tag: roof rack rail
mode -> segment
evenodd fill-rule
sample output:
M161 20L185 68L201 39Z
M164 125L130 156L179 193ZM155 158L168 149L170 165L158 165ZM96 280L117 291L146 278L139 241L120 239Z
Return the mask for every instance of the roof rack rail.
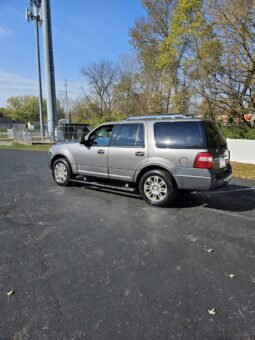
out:
M128 121L133 120L139 120L160 119L171 119L188 118L194 118L194 115L190 115L176 114L157 114L159 115L154 115L136 116L126 117L124 120Z

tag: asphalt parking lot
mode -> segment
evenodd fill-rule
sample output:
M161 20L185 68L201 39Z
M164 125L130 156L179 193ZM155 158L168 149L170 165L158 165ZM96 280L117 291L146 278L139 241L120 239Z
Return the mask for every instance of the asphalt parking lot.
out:
M233 179L230 186L215 192L180 196L172 208L155 208L148 205L138 197L79 185L63 188L54 184L47 166L47 154L43 152L0 150L0 339L245 339L255 339L255 192L253 188L255 182ZM214 316L207 312L213 308L217 309ZM7 292L14 290L14 294L7 296ZM236 274L232 280L227 274Z

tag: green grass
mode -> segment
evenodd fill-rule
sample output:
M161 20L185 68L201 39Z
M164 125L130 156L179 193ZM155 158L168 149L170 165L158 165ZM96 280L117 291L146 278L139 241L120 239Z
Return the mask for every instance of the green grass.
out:
M234 162L231 162L232 167L233 171L233 176L246 179L250 179L255 180L255 164L250 164Z
M48 151L51 146L50 144L44 145L27 145L15 142L14 142L10 145L1 145L0 143L0 150L2 149L17 150L21 150L38 151Z

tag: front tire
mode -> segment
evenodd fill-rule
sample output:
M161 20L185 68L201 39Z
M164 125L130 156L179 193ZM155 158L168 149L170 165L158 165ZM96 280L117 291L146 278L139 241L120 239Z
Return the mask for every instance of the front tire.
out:
M142 177L139 184L139 188L140 194L145 201L150 204L156 206L161 206L161 207L170 205L174 201L177 191L176 186L171 175L167 171L160 170L154 169L156 170L151 170L145 173Z
M71 174L71 170L70 166L68 162L65 158L59 158L61 159L57 159L53 164L52 168L52 172L53 178L56 183L61 186L68 186L70 182Z

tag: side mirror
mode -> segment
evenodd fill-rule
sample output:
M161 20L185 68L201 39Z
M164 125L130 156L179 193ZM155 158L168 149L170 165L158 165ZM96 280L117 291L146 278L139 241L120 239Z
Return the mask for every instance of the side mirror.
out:
M88 145L86 144L89 140L89 135L86 135L84 134L80 136L79 140L80 144L83 144Z
M92 140L89 139L89 135L82 135L79 140L80 144L84 144L86 146L91 146L92 144Z
M85 146L89 146L89 148L92 144L92 140L88 139L87 140L85 137L83 145L84 144Z
M85 135L81 135L79 138L79 143L81 144L85 144Z

